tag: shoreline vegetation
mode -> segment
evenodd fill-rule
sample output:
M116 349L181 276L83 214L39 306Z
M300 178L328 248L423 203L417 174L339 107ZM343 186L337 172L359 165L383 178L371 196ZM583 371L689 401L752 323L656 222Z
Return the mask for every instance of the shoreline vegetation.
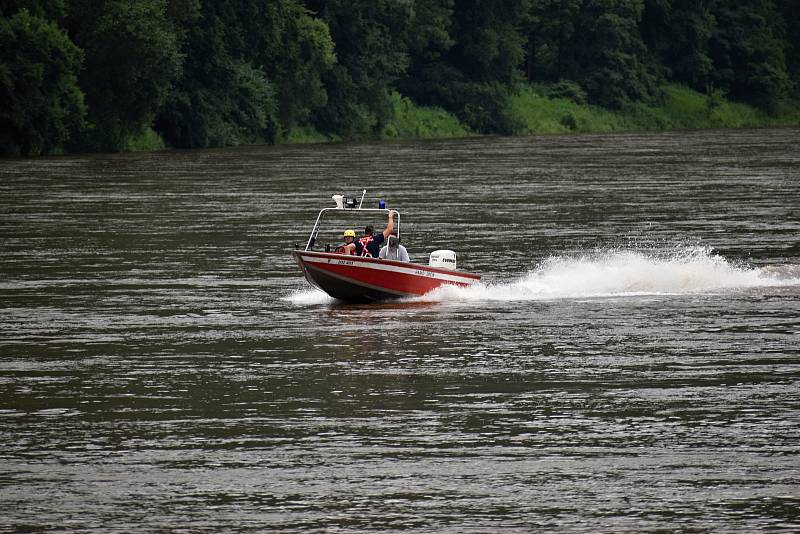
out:
M165 148L206 148L245 145L371 140L453 138L481 135L515 135L780 126L800 126L800 0L502 0L135 0L2 0L0 12L0 156L139 151Z
M533 87L521 87L518 94L512 96L510 113L519 126L512 135L607 133L618 132L783 127L800 127L800 102L783 103L774 116L746 104L706 96L686 87L672 85L664 87L664 102L657 106L641 104L631 105L620 111L615 111L561 97L548 96L549 89L545 86ZM406 97L392 93L395 116L375 140L401 140L459 138L480 135L458 120L455 116L440 108L432 108L416 105ZM279 144L320 143L342 140L337 137L327 136L309 127L291 131Z
M609 110L565 97L549 96L550 89L545 85L520 87L519 92L511 98L510 114L518 125L512 136L546 134L577 134L643 131L658 131L784 127L800 127L800 102L782 103L774 116L746 104L706 96L687 87L672 85L664 87L664 102L659 105L635 104L618 111ZM394 91L390 96L393 108L393 117L378 135L363 139L379 141L464 138L482 135L458 120L456 116L440 108L420 106ZM309 126L295 128L276 141L277 145L340 142L342 137L324 134ZM132 141L123 151L132 152L164 149L167 145L152 129Z

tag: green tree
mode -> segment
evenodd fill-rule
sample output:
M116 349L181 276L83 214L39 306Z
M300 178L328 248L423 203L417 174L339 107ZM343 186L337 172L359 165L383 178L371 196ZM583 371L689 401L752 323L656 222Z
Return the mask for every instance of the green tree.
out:
M784 38L783 17L771 0L748 0L734 4L720 0L714 0L710 5L717 22L710 45L714 68L712 82L735 99L755 105L769 112L776 111L778 103L788 92L791 85L786 66L785 53L788 43Z
M276 102L273 88L262 72L247 63L232 61L213 69L217 76L213 81L206 78L187 78L181 81L169 98L157 120L156 128L165 138L171 146L186 148L231 146L274 141L277 134Z
M21 10L9 18L0 17L0 103L0 154L16 154L35 155L49 153L61 146L81 126L85 112L83 96L78 86L77 75L82 59L81 51L55 24L33 15L26 10Z
M785 29L786 49L785 54L787 71L791 79L791 84L793 93L796 98L800 98L800 0L781 0L779 4L785 25Z
M323 78L328 94L328 104L315 115L315 124L320 130L335 133L346 138L373 136L382 130L393 111L389 95L397 80L405 72L408 62L408 30L412 11L410 2L399 0L326 0L310 6L319 10L319 14L329 27L334 42L338 62Z
M709 0L646 0L641 26L643 38L649 49L657 58L664 70L668 79L686 84L700 91L705 91L711 75L712 63L709 53L709 44L715 24L715 20L709 9Z
M85 93L92 125L84 142L94 149L115 150L121 149L129 137L152 125L155 115L165 101L174 82L181 72L182 57L179 52L177 30L167 15L167 5L164 0L139 0L135 2L124 0L73 0L69 13L70 27L76 43L85 50L85 67L80 76L80 83Z
M278 133L277 108L274 88L263 72L241 56L240 49L246 48L242 26L238 18L237 5L204 0L197 7L197 13L185 16L182 25L185 36L185 62L182 76L175 84L156 121L156 128L170 145L183 148L228 146L232 145L273 141Z
M458 69L460 76L454 77L452 85L458 100L448 106L452 109L456 105L455 111L458 116L477 131L510 134L514 132L516 126L508 114L510 98L520 80L526 41L519 27L524 14L525 2L521 0L507 1L460 0L456 3L455 22L456 45L448 52L447 60Z
M456 73L456 69L448 64L445 57L456 43L454 33L454 0L415 0L411 17L409 32L409 64L405 73L398 81L398 88L404 94L410 96L418 102L430 105L442 105L441 93L443 89L439 82Z
M11 17L23 9L27 11L30 15L53 22L58 23L64 18L66 11L65 0L0 0L0 17Z
M326 105L327 95L322 78L335 64L334 44L327 24L322 20L312 16L298 0L272 0L268 2L253 2L249 0L236 0L225 3L225 10L216 11L229 27L241 27L239 32L230 32L225 44L232 55L261 69L274 86L278 105L278 118L285 131L300 123L308 122L312 113Z
M527 7L524 29L528 42L527 47L526 70L527 79L531 81L558 81L564 76L566 64L567 53L571 47L577 27L578 18L582 8L583 0L532 0Z
M658 96L658 78L640 33L639 26L644 6L642 0L584 0L574 31L568 42L561 77L576 81L585 88L591 101L614 110L620 108L630 101L648 101Z
M186 57L184 73L158 117L157 128L172 146L189 147L221 146L245 143L274 142L282 132L309 120L312 114L327 103L327 95L322 79L336 61L328 26L322 20L316 19L296 0L272 0L268 2L253 2L249 0L234 0L227 2L204 1L198 4L195 16L184 16L178 23L186 35L184 50Z
M472 128L480 132L511 134L516 127L508 113L510 97L521 77L520 68L523 63L525 51L525 39L520 30L521 21L525 12L523 0L507 1L457 0L453 2L445 0L419 0L412 23L411 62L409 73L399 84L402 91L423 104L440 106L454 113Z
M527 78L532 81L563 82L560 87L571 87L569 82L578 83L587 94L591 102L610 108L620 108L630 101L652 100L659 96L658 85L659 81L658 70L643 40L640 25L644 8L644 0L530 0L524 19L524 30L528 40L526 66Z
M330 72L336 62L333 42L328 26L324 21L312 18L307 12L298 10L287 22L286 32L280 47L282 52L274 63L274 75L276 80L280 123L286 131L297 125L310 123L312 113L323 108L328 102L327 92L322 77Z

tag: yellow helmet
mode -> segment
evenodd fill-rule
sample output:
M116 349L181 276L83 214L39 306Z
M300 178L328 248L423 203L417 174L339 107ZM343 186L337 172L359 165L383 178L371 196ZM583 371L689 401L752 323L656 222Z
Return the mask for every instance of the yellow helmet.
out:
M343 237L351 237L355 238L356 236L355 231L351 229L349 229L344 231Z

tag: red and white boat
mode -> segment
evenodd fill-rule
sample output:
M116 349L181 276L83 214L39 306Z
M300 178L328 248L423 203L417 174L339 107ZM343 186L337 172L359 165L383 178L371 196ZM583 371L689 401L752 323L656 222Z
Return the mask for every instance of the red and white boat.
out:
M480 275L456 271L456 252L445 250L432 252L429 266L406 262L317 251L313 251L324 216L331 212L340 215L356 212L360 215L371 213L394 214L397 219L396 229L399 238L399 211L382 208L374 209L361 209L361 203L355 208L355 199L348 200L339 195L334 195L338 207L321 209L304 251L294 250L293 255L309 283L335 298L343 301L364 303L397 298L421 296L444 285L467 286L480 280Z

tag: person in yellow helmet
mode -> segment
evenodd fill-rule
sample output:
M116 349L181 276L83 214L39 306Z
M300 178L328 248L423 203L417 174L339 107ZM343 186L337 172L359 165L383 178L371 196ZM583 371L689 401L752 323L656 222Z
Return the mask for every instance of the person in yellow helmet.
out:
M343 236L344 242L336 247L334 251L336 253L354 255L356 254L357 244L353 244L356 236L355 231L351 229L344 230Z

